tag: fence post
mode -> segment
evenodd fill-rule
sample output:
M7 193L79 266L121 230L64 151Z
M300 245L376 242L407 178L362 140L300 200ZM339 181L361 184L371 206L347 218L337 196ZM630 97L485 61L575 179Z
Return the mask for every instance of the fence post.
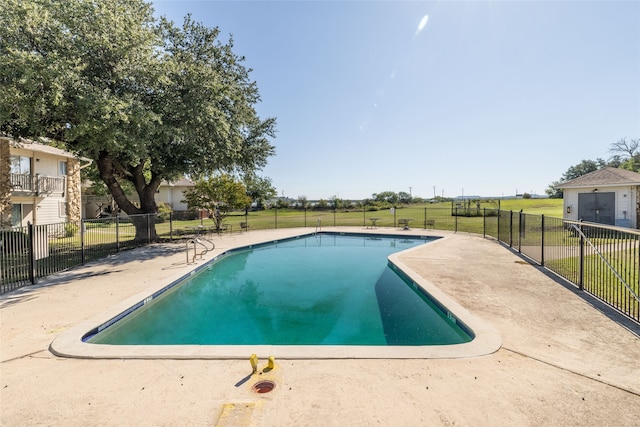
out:
M541 216L541 266L544 266L545 264L545 217L543 213Z
M81 228L80 235L81 243L80 241L81 247L81 265L85 265L85 242L86 224L85 219L81 219Z
M584 290L584 235L582 227L582 224L580 224L580 228L579 251L579 270L578 285L580 290Z
M518 233L518 252L521 253L522 239L524 235L523 218L524 218L522 210L520 210L518 220L518 224L519 228Z
M118 252L120 251L119 232L119 214L116 214L116 251Z
M278 221L277 217L278 211L277 205L274 209L275 213L275 229L279 228L278 227Z
M424 224L424 229L427 229L427 208L425 205L424 210L424 221L423 226Z
M304 226L306 229L307 225L307 207L305 206L303 206L304 218Z
M34 243L35 238L34 227L32 223L28 222L27 226L28 234L28 241L29 263L29 279L31 284L35 284L35 247Z
M173 220L172 211L170 211L169 214L169 223L170 239L172 242L173 238Z
M513 246L513 212L514 211L510 210L509 223L509 247L512 248Z
M454 232L457 233L458 229L458 208L456 205L455 210L455 215L454 228Z
M395 228L397 223L396 222L396 210L395 206L391 209L393 210L393 214L394 228Z
M147 214L147 235L148 239L147 240L147 244L150 244L151 242L151 235L150 224L151 214Z
M486 238L486 208L483 208L483 238Z
M335 228L336 224L336 214L337 210L334 206L333 215L333 225Z

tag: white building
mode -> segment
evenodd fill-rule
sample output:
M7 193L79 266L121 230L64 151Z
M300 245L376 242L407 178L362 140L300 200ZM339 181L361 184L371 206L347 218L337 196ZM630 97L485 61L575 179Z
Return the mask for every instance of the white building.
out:
M70 153L52 146L25 140L18 141L5 137L0 137L0 215L3 227L10 226L24 226L29 222L38 225L80 220L81 191L80 184L80 170L91 163L90 159L79 158Z
M172 182L163 181L160 185L155 196L155 201L158 206L165 205L169 206L172 211L186 211L189 209L184 201L184 192L192 189L195 185L192 181L186 178L182 178ZM111 195L104 196L92 195L86 190L90 187L90 183L85 182L85 191L83 194L82 218L94 218L99 216L103 212L111 212L118 209L114 204ZM137 194L128 195L129 200L134 204L139 205L139 199Z
M639 228L640 220L640 174L635 172L617 168L606 167L563 183L556 187L563 189L563 200L564 218L574 220L581 220L630 228Z
M187 204L183 202L184 198L184 192L193 189L195 185L192 181L186 178L182 178L173 182L163 181L158 190L156 197L156 202L158 205L165 204L171 207L172 211L184 211L188 210Z

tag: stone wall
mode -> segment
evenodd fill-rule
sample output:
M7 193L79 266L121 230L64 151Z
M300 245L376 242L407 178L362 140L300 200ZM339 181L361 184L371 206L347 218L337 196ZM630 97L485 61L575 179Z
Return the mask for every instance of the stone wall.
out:
M8 138L0 138L0 228L11 227L11 221L12 207L11 200L10 169L11 160L10 159L10 146Z
M80 164L79 160L74 158L75 159L68 159L67 164L67 195L68 217L68 221L76 223L81 220L81 185Z

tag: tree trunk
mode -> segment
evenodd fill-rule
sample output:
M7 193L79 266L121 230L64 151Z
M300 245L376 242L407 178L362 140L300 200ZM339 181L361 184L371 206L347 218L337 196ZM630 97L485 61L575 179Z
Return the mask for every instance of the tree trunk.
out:
M156 185L153 179L150 183L145 185L139 193L140 203L140 210L145 214L151 214L152 216L147 215L140 217L138 217L139 221L133 220L136 230L136 242L140 238L149 239L150 242L155 242L159 241L155 226L155 223L157 211L157 205L155 201L155 194L159 183Z
M127 171L130 176L129 179L134 185L140 201L140 208L136 207L128 198L118 181L116 175L116 165L111 156L102 151L96 164L97 164L100 175L120 209L130 216L130 220L134 224L136 232L135 239L136 242L152 242L159 241L155 227L155 217L148 218L146 214L157 214L157 207L154 196L157 189L161 181L153 178L148 185L145 181L142 166L134 167Z

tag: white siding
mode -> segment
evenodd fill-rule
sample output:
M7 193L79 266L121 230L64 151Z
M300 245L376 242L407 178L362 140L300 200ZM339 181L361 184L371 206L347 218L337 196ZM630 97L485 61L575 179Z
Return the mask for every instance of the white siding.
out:
M183 211L187 210L187 204L181 202L184 198L183 191L187 190L192 187L180 186L168 186L163 185L159 189L158 193L156 195L156 200L157 204L165 203L169 205L174 211Z
M597 188L602 192L615 192L615 217L616 223L621 220L630 220L630 228L637 228L637 217L636 213L637 199L637 194L636 187L628 186L620 186L602 187ZM591 193L595 187L591 188L579 188L581 189L570 188L564 189L563 206L564 218L571 220L579 220L578 203L579 193Z
M65 222L68 217L60 215L65 213L60 211L60 202L66 202L66 199L59 197L46 197L39 202L36 208L34 222L39 225Z
M62 213L60 203L66 203L67 190L63 194L57 191L50 194L41 194L35 197L29 196L12 196L12 203L29 204L33 204L34 208L33 217L33 224L38 225L64 222L68 219L63 208ZM49 153L31 150L26 148L21 148L11 147L11 155L20 155L32 158L32 165L31 172L33 176L39 175L49 177L62 177L66 175L60 175L60 162L67 162L69 158ZM26 218L21 225L26 225Z

